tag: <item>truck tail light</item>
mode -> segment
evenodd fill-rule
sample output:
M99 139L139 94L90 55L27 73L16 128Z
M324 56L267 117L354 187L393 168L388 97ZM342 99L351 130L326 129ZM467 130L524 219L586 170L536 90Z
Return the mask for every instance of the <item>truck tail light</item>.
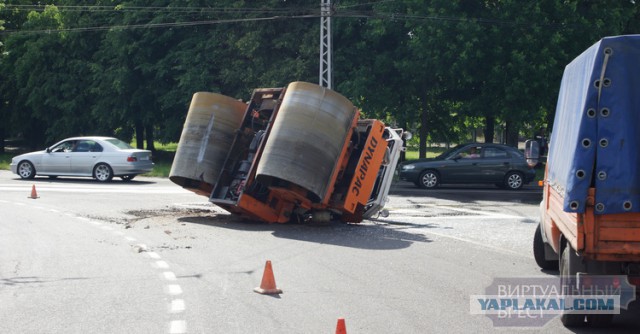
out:
M137 158L133 156L129 156L128 158L127 156L127 162L137 162Z

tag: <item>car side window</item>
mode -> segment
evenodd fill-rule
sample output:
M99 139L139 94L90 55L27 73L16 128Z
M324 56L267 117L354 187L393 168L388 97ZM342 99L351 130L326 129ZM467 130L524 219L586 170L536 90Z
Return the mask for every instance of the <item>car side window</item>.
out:
M82 141L79 141L74 150L74 152L89 152L90 148L91 145L89 141L85 140L80 140Z
M480 147L473 146L461 152L460 156L464 159L476 159L481 157L482 149L481 147Z
M490 147L488 147L483 150L484 156L484 158L491 159L499 159L508 158L509 156L507 152L498 148Z
M65 141L53 147L52 147L51 151L52 153L69 152L73 151L76 143L76 141Z
M79 141L75 148L74 152L101 152L102 150L102 146L101 146L96 142L92 140L81 140L83 141Z
M90 150L90 152L101 152L103 151L103 147L99 144L97 142L93 142L93 144Z

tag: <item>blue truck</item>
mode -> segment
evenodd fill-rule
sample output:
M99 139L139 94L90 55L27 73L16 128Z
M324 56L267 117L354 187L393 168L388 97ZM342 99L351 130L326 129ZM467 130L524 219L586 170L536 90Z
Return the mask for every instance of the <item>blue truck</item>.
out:
M545 174L543 199L540 206L540 223L534 235L533 250L536 262L543 269L560 271L560 285L566 297L579 293L588 285L597 282L615 288L621 298L619 307L624 308L635 298L635 290L640 274L640 167L640 40L640 35L607 36L590 47L566 66L560 88ZM587 326L607 326L612 320L613 314L601 312L582 312L567 309L560 317L566 327Z

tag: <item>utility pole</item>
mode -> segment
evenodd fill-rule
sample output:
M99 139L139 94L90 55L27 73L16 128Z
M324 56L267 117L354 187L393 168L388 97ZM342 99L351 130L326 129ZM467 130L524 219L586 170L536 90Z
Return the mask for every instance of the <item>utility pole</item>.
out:
M332 7L331 0L321 0L321 17L320 40L320 76L319 85L327 88L332 89L332 45L331 22Z

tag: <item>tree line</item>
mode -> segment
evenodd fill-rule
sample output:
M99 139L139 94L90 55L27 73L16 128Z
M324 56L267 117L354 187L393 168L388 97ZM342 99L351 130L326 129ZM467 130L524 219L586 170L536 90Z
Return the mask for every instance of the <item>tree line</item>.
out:
M128 141L135 137L137 146L154 150L153 142L177 142L193 92L212 91L247 101L253 88L282 87L293 81L319 82L320 0L200 1L196 0L110 1L38 1L0 0L0 153L7 138L18 138L34 149L73 135L114 135ZM335 0L332 7L333 56L333 89L350 98L362 111L364 117L381 119L390 124L414 131L421 157L430 143L454 143L483 137L485 141L499 140L515 146L519 135L529 136L548 131L552 124L557 94L564 66L589 46L606 36L637 33L640 24L638 6L633 0L547 0L531 1L509 0Z

